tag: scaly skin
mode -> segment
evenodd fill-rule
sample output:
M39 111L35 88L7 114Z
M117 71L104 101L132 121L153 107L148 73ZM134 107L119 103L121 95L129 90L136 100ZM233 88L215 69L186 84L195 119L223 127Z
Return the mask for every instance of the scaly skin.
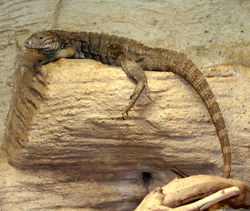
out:
M135 79L136 85L135 89L131 97L131 99L122 116L125 120L129 111L134 105L144 88L146 89L146 93L149 98L149 89L147 83L147 79L143 70L158 71L163 71L172 72L184 78L197 92L206 106L213 122L220 141L224 164L224 177L228 178L230 176L231 164L231 157L229 140L223 117L221 111L213 93L206 79L200 71L191 60L188 59L185 55L172 50L156 48L151 48L133 40L117 36L87 32L69 32L57 30L53 30L34 33L26 42L26 48L35 49L48 56L46 57L48 58L35 65L35 68L44 64L55 61L61 58L72 58L81 59L88 58L96 60L109 65L121 66L129 78Z

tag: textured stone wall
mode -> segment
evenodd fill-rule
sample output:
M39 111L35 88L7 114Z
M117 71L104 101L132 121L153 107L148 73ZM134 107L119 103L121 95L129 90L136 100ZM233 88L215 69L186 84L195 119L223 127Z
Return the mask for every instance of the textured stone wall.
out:
M13 77L16 68L15 64L17 59L20 55L23 48L23 41L33 32L40 30L54 29L55 28L76 31L84 30L110 33L135 39L153 47L158 47L175 49L189 55L199 67L228 63L240 64L249 66L249 59L250 49L249 44L250 30L249 13L250 3L248 0L234 1L202 0L204 1L192 0L184 2L180 0L163 1L135 1L131 0L127 1L120 0L114 1L83 1L79 0L69 1L57 0L30 1L2 0L0 6L0 91L0 126L1 136L3 135L4 127L4 123L9 107L11 92L13 89Z

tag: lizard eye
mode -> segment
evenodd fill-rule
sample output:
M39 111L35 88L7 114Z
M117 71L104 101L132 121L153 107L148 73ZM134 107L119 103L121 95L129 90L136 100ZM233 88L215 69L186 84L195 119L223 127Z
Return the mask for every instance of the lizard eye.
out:
M41 40L45 37L42 36L40 36L39 39Z

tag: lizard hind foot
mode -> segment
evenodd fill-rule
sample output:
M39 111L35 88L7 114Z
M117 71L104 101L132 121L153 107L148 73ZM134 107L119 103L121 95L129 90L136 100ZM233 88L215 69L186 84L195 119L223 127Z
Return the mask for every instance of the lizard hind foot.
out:
M149 99L151 99L149 93L149 88L147 83L147 79L144 71L140 65L134 61L124 60L121 65L123 70L127 75L127 76L135 81L136 85L134 91L130 97L130 101L126 108L124 113L122 115L123 119L126 119L130 110L134 105L144 89L145 87L146 94Z
M128 116L128 112L126 111L122 114L122 118L125 120Z

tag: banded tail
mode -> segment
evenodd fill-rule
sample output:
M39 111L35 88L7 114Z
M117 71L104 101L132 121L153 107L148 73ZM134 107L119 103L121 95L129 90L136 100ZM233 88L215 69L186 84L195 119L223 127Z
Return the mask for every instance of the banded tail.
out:
M224 177L229 179L231 168L231 158L230 145L228 136L223 116L215 97L205 77L192 61L185 56L184 54L169 50L161 49L154 49L151 55L145 59L145 69L152 70L170 71L182 77L194 88L201 98L207 109L210 115L216 130L220 143L223 156L224 166ZM158 59L158 65L155 56L156 54L160 61Z

